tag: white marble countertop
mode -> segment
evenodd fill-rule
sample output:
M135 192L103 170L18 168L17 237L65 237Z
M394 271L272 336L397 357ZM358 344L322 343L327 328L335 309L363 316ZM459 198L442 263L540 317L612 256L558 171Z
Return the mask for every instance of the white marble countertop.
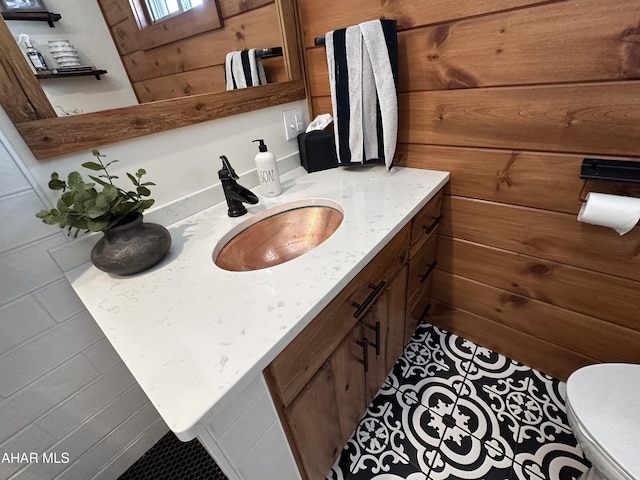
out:
M253 190L261 199L258 205L248 205L248 215L236 218L228 218L226 202L219 204L169 226L173 241L169 254L160 264L143 273L128 277L111 277L87 263L66 272L67 278L105 334L170 428L183 440L192 439L200 433L218 402L244 387L270 363L275 357L436 193L448 181L449 173L396 167L389 174L382 166L353 169L335 169L309 174L300 167L282 176L283 193L275 198L262 197L259 187ZM301 199L328 199L340 203L344 212L344 221L327 241L301 257L271 268L250 272L231 272L220 269L213 263L212 253L218 241L234 227L266 209Z

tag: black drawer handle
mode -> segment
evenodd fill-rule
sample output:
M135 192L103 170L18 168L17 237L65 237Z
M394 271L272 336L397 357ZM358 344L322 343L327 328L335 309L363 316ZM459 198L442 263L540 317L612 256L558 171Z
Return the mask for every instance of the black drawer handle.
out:
M435 268L437 264L437 261L433 260L435 261L431 264L429 266L427 270L424 275L421 276L420 282L423 283L427 280L430 275Z
M425 229L425 234L430 234L436 227L440 222L443 218L445 216L441 214L437 217L432 217L433 221L431 225L422 227Z
M370 284L367 286L373 290L362 304L358 304L354 302L350 304L358 310L354 313L354 317L357 318L362 314L378 295L385 286L385 281L382 281L377 285Z
M368 351L369 343L367 338L365 337L364 336L362 341L356 341L356 344L363 347L363 358L362 360L358 359L356 360L364 366L364 373L368 372L369 362L369 356Z

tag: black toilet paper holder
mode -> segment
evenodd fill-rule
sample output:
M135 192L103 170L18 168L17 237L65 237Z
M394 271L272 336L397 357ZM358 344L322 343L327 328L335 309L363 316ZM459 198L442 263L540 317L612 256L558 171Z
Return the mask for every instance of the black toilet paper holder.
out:
M584 202L583 194L587 181L592 180L614 182L640 184L640 161L611 160L592 158L584 158L582 164L581 169L580 178L584 180L582 188L579 195L579 201Z

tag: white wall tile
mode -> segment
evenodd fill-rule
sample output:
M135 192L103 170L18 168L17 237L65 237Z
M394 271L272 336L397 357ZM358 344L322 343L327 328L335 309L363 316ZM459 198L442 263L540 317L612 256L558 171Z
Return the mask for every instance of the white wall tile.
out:
M52 249L50 253L54 261L58 266L62 272L66 272L90 261L91 252L96 243L103 237L102 233L93 233L85 235L81 234L76 238L71 241L71 245L64 245L60 248Z
M247 432L251 431L251 438L256 439L262 437L277 420L268 400L263 395L247 409L244 412L233 426L223 437L219 439L219 443L231 462L236 465L240 464L255 445L248 441Z
M4 197L0 197L0 223L3 227L0 230L0 248L2 252L8 251L25 243L25 241L32 241L53 235L59 231L59 227L44 224L41 220L35 217L36 213L45 207L33 190L31 190Z
M99 372L103 373L109 370L119 363L123 363L121 359L107 339L101 340L84 351L83 354Z
M31 452L39 454L44 451L55 442L56 438L33 426L29 426L13 437L8 441L0 445L0 454L7 453L27 453L28 456ZM7 479L17 472L25 467L25 464L13 463L0 463L0 478Z
M114 400L99 412L49 449L49 452L55 452L59 454L68 453L71 463L54 465L48 464L32 464L24 471L31 475L36 474L34 478L47 479L53 479L61 472L80 460L82 456L102 440L107 441L116 428L144 406L148 404L148 400L140 388L136 384ZM125 447L133 438L128 443L118 445L121 448ZM83 458L82 463L87 462ZM99 470L96 465L95 470Z
M11 158L0 141L0 196L10 195L11 194L26 190L31 190L31 187L23 174L15 163Z
M13 302L0 306L0 331L2 331L2 335L0 335L0 356L45 330L52 327L56 324L51 317L35 299L32 295L28 295Z
M7 398L0 399L0 451L19 450L41 454L52 444L68 434L69 443L77 431L80 443L86 443L91 431L90 439L82 448L96 452L88 461L103 455L102 463L110 465L105 471L121 473L161 436L159 432L167 428L138 387L131 389L135 381L88 314L48 251L68 243L69 239L56 227L43 224L34 214L45 207L29 182L34 177L25 175L3 145L5 126L0 134L0 221L5 227L0 230L0 354L0 389ZM139 407L146 404L150 414L141 421L128 423L132 428L120 428L130 436L118 448L133 446L131 451L114 456L107 440L112 432ZM49 480L53 478L19 464L0 464L0 478L16 480ZM117 397L128 387L139 398L138 402L127 402ZM94 415L107 404L112 405L111 415ZM79 456L76 461L90 469L92 465ZM45 168L49 171L56 168L48 164ZM40 186L44 192L48 191L45 184ZM47 431L37 426L38 420Z
M102 332L89 314L85 312L80 314L50 330L46 333L0 357L0 395L5 398L39 377L103 338Z
M158 417L155 422L141 435L136 438L135 442L128 445L113 459L101 470L91 477L85 477L94 480L112 480L117 478L121 475L166 434L170 430L163 420Z
M89 479L97 475L104 467L110 463L112 458L122 453L137 436L142 429L146 428L151 423L157 420L158 416L157 412L152 405L148 403L124 422L98 443L89 451L83 457L82 462L75 462L59 476L59 480Z
M261 376L258 376L233 398L233 401L222 399L221 404L216 406L216 413L210 423L210 427L217 437L221 437L229 431L237 420L245 411L249 409L251 404L268 392L262 381Z
M291 480L295 480L300 478L295 462L278 424L274 424L273 426L261 440L259 444L254 448L239 467L239 471L243 479L280 480L286 478Z
M66 279L61 279L35 292L34 295L56 322L62 322L79 313L85 309L83 304L69 283Z
M62 273L50 256L47 250L67 243L66 239L61 232L51 237L33 243L27 244L23 247L0 255L0 301L0 305L13 300L62 278Z
M0 416L2 423L0 430L0 442L4 441L33 422L37 418L96 378L98 374L83 356L78 355L52 371L16 394L0 403Z
M44 431L59 438L66 435L79 425L84 422L103 408L116 397L120 395L136 383L134 379L124 365L120 364L72 396L68 398L34 423Z

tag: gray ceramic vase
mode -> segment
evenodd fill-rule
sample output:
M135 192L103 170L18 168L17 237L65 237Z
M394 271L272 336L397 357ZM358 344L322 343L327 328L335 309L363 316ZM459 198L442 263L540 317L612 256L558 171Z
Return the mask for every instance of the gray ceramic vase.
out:
M105 272L118 275L129 275L143 271L155 265L163 259L168 252L171 244L171 236L168 230L162 225L143 222L143 214L137 214L131 221L114 227L103 232L104 236L96 243L91 252L91 261L99 269Z

